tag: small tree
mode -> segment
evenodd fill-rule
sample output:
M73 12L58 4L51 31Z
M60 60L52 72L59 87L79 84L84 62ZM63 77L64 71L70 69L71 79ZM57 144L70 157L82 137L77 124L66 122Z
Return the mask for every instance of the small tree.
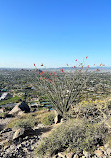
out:
M46 71L42 72L37 71L36 65L34 64L36 72L37 78L36 76L37 82L37 89L39 89L42 94L47 96L48 100L52 103L53 107L61 117L62 117L66 116L72 107L79 102L84 98L86 93L85 91L87 87L87 83L88 83L90 78L94 73L94 71L89 71L89 64L86 68L84 62L83 63L79 63L77 60L77 59L74 61L78 62L76 65L77 66L72 67L72 70L74 71L64 71L64 69L60 69L59 71L53 72ZM98 67L95 71L99 71ZM87 57L86 58L87 60ZM43 67L43 64L42 65ZM68 64L67 65L68 67Z

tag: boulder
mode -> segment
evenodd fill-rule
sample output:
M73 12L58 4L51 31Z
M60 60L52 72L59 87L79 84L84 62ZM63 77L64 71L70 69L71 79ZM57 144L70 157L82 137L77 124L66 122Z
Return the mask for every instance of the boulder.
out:
M54 111L55 115L55 119L54 120L55 124L60 123L62 118L60 115L60 113L59 115L55 109Z
M16 130L13 136L13 140L14 140L20 137L24 134L25 129L24 128L20 128Z
M109 148L108 147L106 151L109 157L110 155L111 157L111 149Z
M9 114L14 115L22 115L25 111L25 113L30 112L30 109L28 105L23 101L23 102L17 104L9 113Z
M58 153L58 156L61 158L66 158L66 154L64 153Z
M58 120L58 115L57 115L54 120L55 124L57 124L59 119Z
M86 151L83 151L84 156L87 158L89 158L90 157L90 153Z
M74 153L72 152L68 153L66 155L67 158L73 158L74 157Z
M73 158L79 158L78 154L75 154Z
M29 107L24 100L19 106L20 109L26 113L30 112L30 108Z
M95 152L94 152L97 157L102 157L103 153L102 151L97 149Z
M4 108L1 108L0 111L0 113L3 113L4 112Z
M111 129L111 116L109 119L105 121L105 125L110 129Z

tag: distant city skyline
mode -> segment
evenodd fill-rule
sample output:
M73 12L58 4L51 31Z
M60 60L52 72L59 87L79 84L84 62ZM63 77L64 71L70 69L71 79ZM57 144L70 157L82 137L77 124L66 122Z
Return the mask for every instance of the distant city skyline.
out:
M98 67L101 63L107 66L111 66L111 1L109 0L71 0L30 0L0 0L0 68L33 68L35 63L38 69L42 63L48 68L65 67L68 63L70 67L76 65L76 59L81 62L85 61L86 65L93 66L94 63ZM86 61L86 56L89 58Z

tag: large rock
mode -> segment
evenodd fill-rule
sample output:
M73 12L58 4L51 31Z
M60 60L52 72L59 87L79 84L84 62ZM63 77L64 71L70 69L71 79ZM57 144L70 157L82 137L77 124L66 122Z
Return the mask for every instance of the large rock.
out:
M22 102L17 104L9 113L9 114L16 115L20 115L24 113L25 111L25 113L30 112L30 108L29 107L26 103L25 101Z
M58 153L58 156L61 158L65 158L66 156L66 154L64 153Z
M110 129L111 129L111 116L109 119L105 121L105 125Z
M59 115L55 116L55 117L54 121L56 125L59 121L58 116Z
M60 152L62 153L58 153L58 157L56 158L60 157L61 158L73 158L74 154L73 152L68 153L64 152Z
M72 157L75 158L79 158L78 154L76 154Z
M0 110L0 113L3 113L4 111L4 109L2 107Z
M21 129L17 129L13 136L13 140L17 139L18 138L24 134L25 130L24 128L19 128Z
M106 151L109 156L111 156L111 149L109 148L108 147Z
M60 123L62 118L60 115L60 113L59 115L55 109L54 111L55 115L55 119L54 120L55 124Z
M84 156L87 158L89 158L90 157L90 153L86 151L83 151Z
M102 157L103 156L103 152L102 151L97 149L95 152L94 152L97 157Z
M23 111L27 113L28 112L30 112L30 108L29 107L24 100L19 106L19 108Z

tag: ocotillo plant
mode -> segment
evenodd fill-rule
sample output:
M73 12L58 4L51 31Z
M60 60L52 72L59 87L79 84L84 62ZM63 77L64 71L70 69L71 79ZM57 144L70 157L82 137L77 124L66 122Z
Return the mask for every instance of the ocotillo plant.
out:
M36 71L37 77L37 85L36 85L38 89L43 94L47 95L48 100L50 101L53 106L53 107L58 113L60 115L63 117L68 113L72 106L73 106L79 102L81 101L81 96L82 98L87 85L87 83L89 80L91 75L93 75L94 71L93 72L89 71L89 64L86 68L83 60L82 64L78 62L77 59L75 60L77 64L76 65L72 67L73 71L64 71L64 69L60 69L60 70L55 72L43 71L45 72ZM36 66L34 63L35 69L36 70L37 70ZM95 71L99 71L98 67ZM40 65L43 66L43 65L44 64ZM87 56L86 59L88 58ZM68 64L67 65L68 67Z

